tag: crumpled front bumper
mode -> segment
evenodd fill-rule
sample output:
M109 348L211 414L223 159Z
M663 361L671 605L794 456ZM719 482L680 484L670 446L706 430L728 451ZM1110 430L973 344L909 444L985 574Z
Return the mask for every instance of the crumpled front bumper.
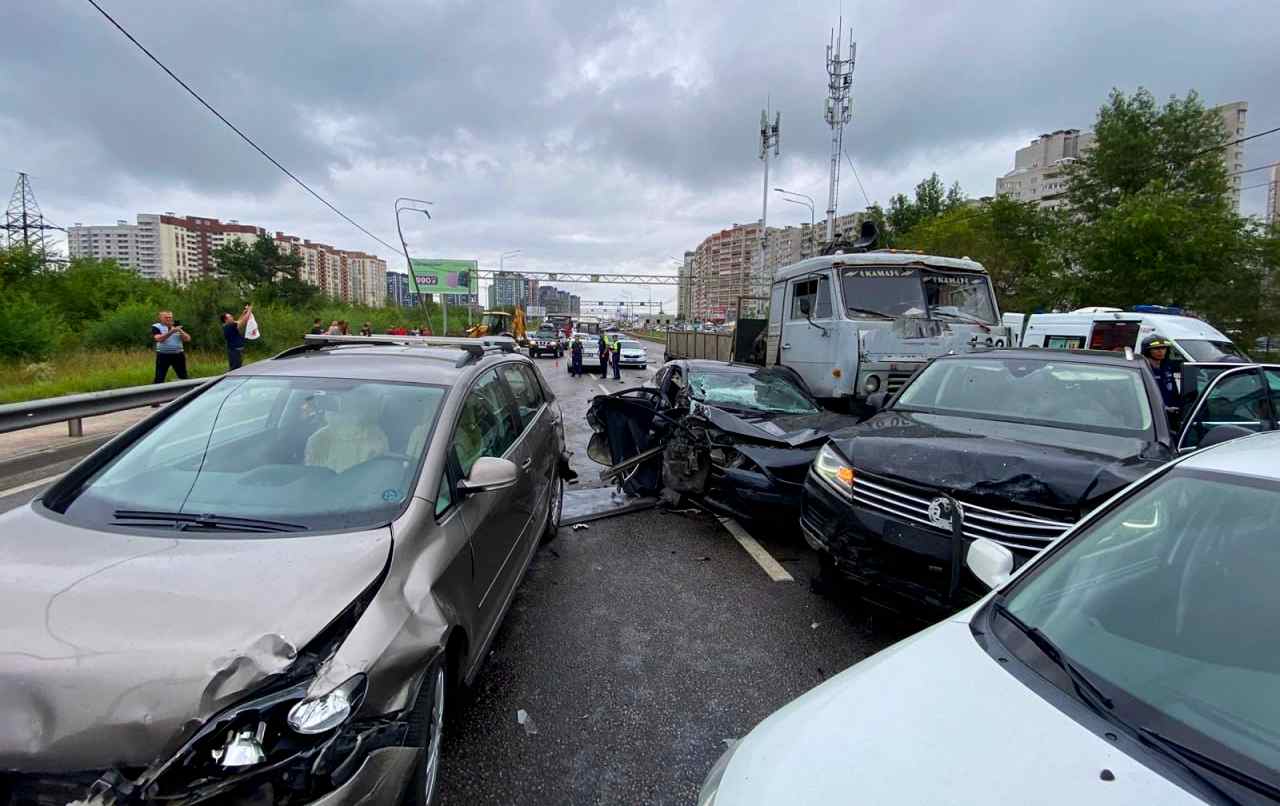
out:
M399 747L389 747L373 751L364 761L351 779L337 789L312 802L310 806L373 806L398 803L406 786L412 778L422 753L415 748Z
M791 517L800 509L804 490L802 485L771 477L762 472L732 468L715 468L708 491L704 498L710 507L726 509L725 514L751 519Z

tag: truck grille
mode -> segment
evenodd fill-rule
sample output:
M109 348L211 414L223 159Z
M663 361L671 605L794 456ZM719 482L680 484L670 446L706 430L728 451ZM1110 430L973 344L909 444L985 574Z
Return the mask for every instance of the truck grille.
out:
M891 394L896 392L903 387L913 374L912 372L903 372L900 371L888 373L886 391Z
M1070 528L1072 524L985 508L957 500L962 514L962 534L970 539L987 538L1014 550L1033 553L1039 551ZM948 529L941 529L929 520L928 512L931 500L905 491L899 486L883 480L870 481L860 474L854 474L853 497L857 504L945 533Z

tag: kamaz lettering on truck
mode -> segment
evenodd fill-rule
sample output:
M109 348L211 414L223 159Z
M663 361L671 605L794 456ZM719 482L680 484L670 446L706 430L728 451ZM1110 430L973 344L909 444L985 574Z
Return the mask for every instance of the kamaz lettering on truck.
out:
M767 335L767 365L782 364L797 370L817 397L859 405L872 393L895 393L918 368L937 355L1009 346L1010 330L1003 324L986 270L976 261L885 250L813 257L777 270L772 288Z

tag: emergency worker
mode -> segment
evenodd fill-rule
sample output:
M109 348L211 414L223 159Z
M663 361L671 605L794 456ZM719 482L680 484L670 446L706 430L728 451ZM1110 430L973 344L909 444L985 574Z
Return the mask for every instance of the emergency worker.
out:
M1145 339L1141 345L1141 351L1158 385L1166 411L1177 410L1181 403L1173 365L1168 357L1172 342L1162 337L1153 335Z

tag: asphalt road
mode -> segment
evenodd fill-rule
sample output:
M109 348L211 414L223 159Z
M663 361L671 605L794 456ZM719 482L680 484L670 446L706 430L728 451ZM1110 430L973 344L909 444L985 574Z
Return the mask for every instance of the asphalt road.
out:
M720 524L707 516L652 511L593 522L587 530L565 530L537 554L472 691L448 722L442 782L443 804L693 804L704 776L731 739L740 737L764 717L807 689L905 635L896 623L811 591L809 582L817 567L808 551L782 535L771 541L795 582L773 582ZM538 731L533 735L516 721L519 709L526 711Z

